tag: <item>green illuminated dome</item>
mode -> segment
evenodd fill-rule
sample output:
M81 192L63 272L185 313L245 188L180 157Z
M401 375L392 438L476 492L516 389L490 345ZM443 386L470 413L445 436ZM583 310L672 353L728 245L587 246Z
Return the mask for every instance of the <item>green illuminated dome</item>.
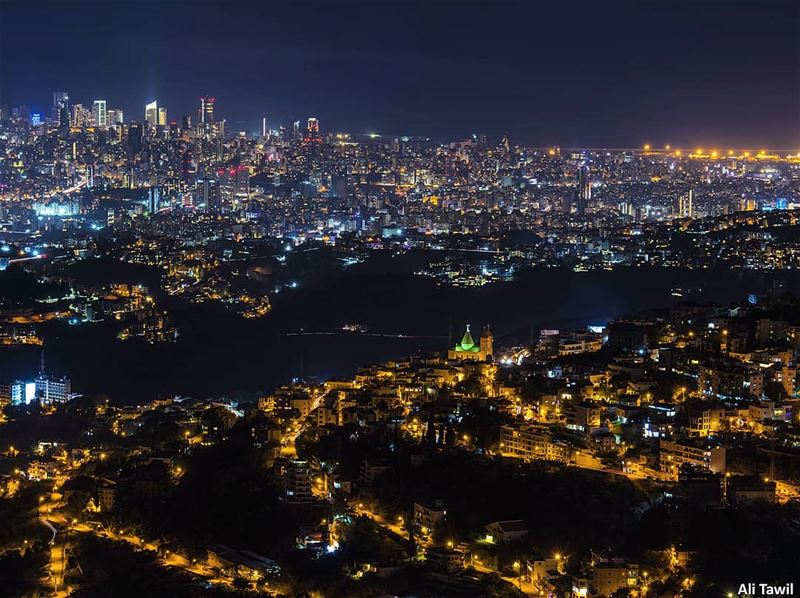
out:
M471 352L476 352L480 350L475 344L474 340L470 332L470 326L467 324L465 333L460 342L455 348L456 351Z

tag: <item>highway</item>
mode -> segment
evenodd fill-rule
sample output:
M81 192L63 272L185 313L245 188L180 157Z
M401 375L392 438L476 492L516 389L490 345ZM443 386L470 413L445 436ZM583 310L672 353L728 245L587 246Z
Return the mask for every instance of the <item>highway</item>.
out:
M159 551L157 543L146 540L122 529L99 527L74 519L70 521L58 509L63 506L60 494L54 494L49 497L41 497L39 507L39 519L53 534L50 544L50 559L48 565L48 575L45 582L53 588L52 595L56 598L64 598L70 594L73 589L65 585L65 577L70 556L69 537L70 533L92 534L98 537L117 542L124 542L130 545L136 550ZM179 553L167 551L157 559L159 564L165 567L175 567L193 575L200 577L213 584L231 586L231 581L216 575L215 571L198 561L191 561Z

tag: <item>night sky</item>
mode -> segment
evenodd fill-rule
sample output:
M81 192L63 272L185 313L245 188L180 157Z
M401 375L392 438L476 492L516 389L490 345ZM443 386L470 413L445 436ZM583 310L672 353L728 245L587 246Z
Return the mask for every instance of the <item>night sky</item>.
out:
M714 1L521 2L407 1L252 2L228 1L0 1L0 104L27 104L33 112L49 113L53 90L68 89L73 101L89 105L96 97L124 110L126 120L142 120L144 102L156 98L174 121L187 112L195 117L199 95L216 96L219 115L227 119L229 130L257 131L265 114L272 128L312 115L319 117L324 131L426 135L442 141L484 131L492 137L507 133L513 141L533 145L632 147L647 143L689 147L800 148L800 1Z

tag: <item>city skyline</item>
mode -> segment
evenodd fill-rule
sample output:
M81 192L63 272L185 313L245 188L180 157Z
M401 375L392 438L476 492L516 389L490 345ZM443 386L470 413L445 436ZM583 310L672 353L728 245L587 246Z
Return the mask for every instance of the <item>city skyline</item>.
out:
M187 123L218 122L231 122L235 125L243 122L239 120L229 121L215 109L217 98L209 96L198 96L196 110L178 115L169 111L155 98L145 103L138 113L134 112L133 116L121 109L107 109L107 98L76 101L69 91L54 91L51 110L34 111L28 104L5 108L11 111L23 109L27 110L32 126L45 125L57 109L58 97L65 96L71 126L108 128L116 125L133 124L144 124L182 127ZM684 143L673 143L653 144L647 139L641 143L622 146L603 145L591 146L585 145L563 146L557 143L534 145L516 142L511 135L505 134L490 141L498 142L505 138L516 145L532 149L559 151L634 151L673 154L677 157L685 155L709 157L713 158L736 155L749 158L770 153L781 153L789 156L800 155L800 149L791 146L781 147L771 147L757 142L742 146L737 146L703 143L693 145ZM258 128L248 130L232 127L228 132L257 137L265 137L283 132L287 135L296 134L298 126L303 132L315 121L316 132L322 135L354 135L369 138L401 138L414 137L425 138L431 142L445 144L486 135L477 131L459 138L435 139L429 136L382 133L374 130L364 133L348 131L333 127L327 130L321 127L316 116L304 116L293 121L277 122L264 115L259 119ZM76 108L86 117L86 122L75 118ZM206 111L207 102L211 102L211 112ZM115 117L115 122L110 121L108 113Z
M441 142L479 132L525 145L579 147L699 146L793 148L800 146L800 60L791 39L800 15L794 3L777 1L764 4L740 2L734 12L715 2L578 4L506 3L490 7L474 2L441 4L385 2L370 6L350 1L327 6L307 1L292 7L236 2L226 11L211 3L115 3L113 19L86 1L67 8L54 2L3 3L2 55L16 57L0 63L0 104L29 106L32 112L45 112L52 89L68 89L74 98L105 99L140 121L141 106L154 99L171 110L171 121L195 112L199 96L215 95L231 130L260 131L262 118L282 124L314 114L334 130L390 135L425 135ZM34 41L7 25L22 19L36 22L45 34ZM147 20L138 18L147 6Z

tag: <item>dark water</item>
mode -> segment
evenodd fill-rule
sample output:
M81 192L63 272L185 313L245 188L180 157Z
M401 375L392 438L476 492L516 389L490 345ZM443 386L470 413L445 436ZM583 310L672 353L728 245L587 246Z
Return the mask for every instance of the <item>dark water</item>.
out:
M786 281L789 289L797 291L800 278L793 273L767 275L751 272L640 268L578 273L563 269L531 271L513 282L466 290L438 287L429 280L400 273L381 273L367 267L311 284L277 303L271 315L259 320L245 320L217 310L194 306L177 308L174 315L183 335L178 343L157 345L115 341L115 325L68 326L57 322L46 329L48 365L53 372L72 376L74 390L89 394L104 393L121 402L146 401L163 392L205 396L225 394L242 398L303 375L323 378L351 373L361 365L426 350L446 349L451 320L454 337L460 337L467 322L475 329L490 322L499 344L528 340L531 327L564 327L606 323L610 319L647 308L667 306L686 299L726 303L769 290L775 277ZM0 350L0 380L4 381L32 374L38 366L39 351L33 347ZM296 335L292 332L334 332L347 322L367 325L371 333L410 335L414 338L391 338L354 334ZM682 299L671 296L671 289L678 286L696 290Z

